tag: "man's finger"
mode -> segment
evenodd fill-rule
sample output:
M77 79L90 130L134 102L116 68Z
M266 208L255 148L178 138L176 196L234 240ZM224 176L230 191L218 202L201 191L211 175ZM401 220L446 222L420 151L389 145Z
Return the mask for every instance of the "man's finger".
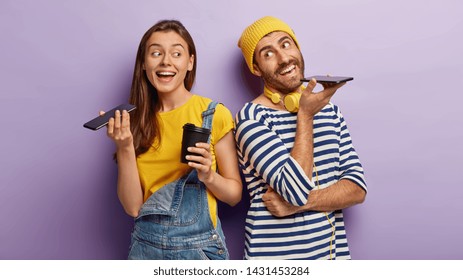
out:
M312 78L307 85L306 90L310 92L314 92L313 91L317 83L316 79L314 78Z

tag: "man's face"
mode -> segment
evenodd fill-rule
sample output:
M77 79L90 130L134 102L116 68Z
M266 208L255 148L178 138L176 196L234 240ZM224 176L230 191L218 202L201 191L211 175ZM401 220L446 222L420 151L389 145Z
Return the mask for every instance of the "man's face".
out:
M254 55L254 62L255 74L262 77L267 87L274 90L285 94L296 91L301 84L301 80L304 74L304 61L301 52L291 37L286 32L277 31L269 34L262 38L257 44Z

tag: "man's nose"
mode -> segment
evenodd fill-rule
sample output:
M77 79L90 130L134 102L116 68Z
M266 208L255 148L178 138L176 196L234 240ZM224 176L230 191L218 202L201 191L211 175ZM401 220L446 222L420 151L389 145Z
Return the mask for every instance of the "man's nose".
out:
M279 60L280 63L286 63L290 61L291 57L288 53L284 51L281 51L277 53Z

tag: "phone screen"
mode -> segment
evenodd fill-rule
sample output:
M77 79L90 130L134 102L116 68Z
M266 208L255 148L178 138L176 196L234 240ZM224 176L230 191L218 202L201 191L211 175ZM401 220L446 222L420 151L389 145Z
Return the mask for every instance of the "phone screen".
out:
M340 83L349 81L353 80L353 77L341 76L327 76L318 75L314 76L308 77L301 79L302 82L308 82L313 78L315 78L318 84L319 83Z
M109 111L105 112L105 114L97 117L89 121L83 125L86 128L93 130L97 130L103 127L108 124L110 117L114 117L116 109L117 110L121 111L125 110L129 112L133 111L136 107L135 105L129 104L122 104L114 108Z

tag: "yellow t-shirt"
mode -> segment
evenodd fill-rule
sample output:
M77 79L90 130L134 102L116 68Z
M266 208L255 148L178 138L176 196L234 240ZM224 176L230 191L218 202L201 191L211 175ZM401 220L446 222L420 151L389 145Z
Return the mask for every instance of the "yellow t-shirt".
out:
M152 147L145 153L137 157L137 164L141 183L143 188L145 201L155 192L163 186L180 178L191 170L188 165L180 162L182 137L183 133L183 125L187 123L191 123L197 126L202 126L202 112L206 110L208 105L212 100L208 98L195 95L193 95L186 103L172 111L160 113L161 137L161 142L157 151ZM215 145L221 138L234 128L234 122L230 111L223 104L218 104L213 117L211 137L212 169L216 171ZM211 218L215 227L217 223L217 205L215 197L208 190L207 194L208 202Z

